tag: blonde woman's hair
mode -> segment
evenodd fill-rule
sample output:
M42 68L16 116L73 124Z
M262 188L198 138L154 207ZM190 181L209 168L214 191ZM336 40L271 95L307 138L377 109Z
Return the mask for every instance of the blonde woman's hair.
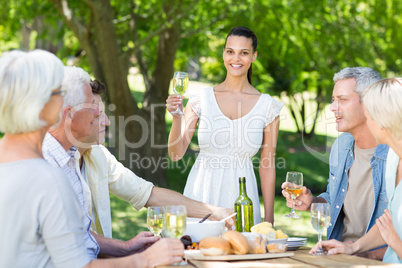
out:
M36 50L29 52L16 50L4 53L0 60L0 131L5 133L14 134L27 133L37 131L48 124L40 118L40 114L46 104L50 99L52 91L60 87L63 79L64 71L63 63L52 53L42 50Z
M365 108L375 122L381 127L389 130L394 137L398 139L402 138L402 78L387 78L374 83L364 91L362 98Z

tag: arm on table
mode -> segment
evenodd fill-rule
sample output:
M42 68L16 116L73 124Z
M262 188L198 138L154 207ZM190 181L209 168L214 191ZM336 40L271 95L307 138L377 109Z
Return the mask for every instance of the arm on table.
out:
M265 216L264 221L270 222L273 226L274 222L274 209L275 187L276 170L275 169L275 157L276 149L279 127L279 115L274 120L274 121L265 127L264 130L262 146L259 169L264 206Z
M180 205L186 206L187 211L187 215L190 217L202 218L209 213L213 213L210 218L212 220L220 220L224 218L234 211L234 209L224 208L218 207L208 204L204 203L188 198L177 192L168 189L157 187L153 187L150 198L148 200L145 206L147 207L152 206ZM227 224L232 225L235 223L231 217L230 219L226 221Z
M114 257L120 257L125 256L144 251L144 250L152 245L159 240L160 240L160 236L155 236L150 232L141 232L135 237L128 241L123 241L115 239L106 238L91 231L91 233L95 238L100 247L99 255L109 256Z
M171 238L164 238L154 244L143 252L138 254L132 255L126 257L110 259L99 259L91 261L88 265L84 266L87 268L98 267L96 268L103 267L153 267L161 265L168 265L176 262L180 262L184 255L184 249L183 245L180 240Z
M332 255L337 254L350 254L348 255L364 252L376 248L385 244L385 242L382 238L379 230L376 224L369 231L369 232L359 239L353 243L343 242L338 241L333 239L326 241L322 241L322 247L324 250L328 250L328 254ZM310 251L310 254L316 252L319 246L318 242Z

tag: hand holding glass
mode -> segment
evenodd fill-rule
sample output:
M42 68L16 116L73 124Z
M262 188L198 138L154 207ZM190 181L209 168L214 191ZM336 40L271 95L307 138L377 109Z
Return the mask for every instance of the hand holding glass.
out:
M303 174L299 172L287 172L286 179L287 184L286 191L291 196L292 202L292 207L291 212L287 215L285 215L285 217L294 218L299 218L299 217L295 212L294 207L295 203L295 199L299 196L302 191L303 183Z
M188 74L184 72L176 72L174 73L173 82L173 91L177 94L181 96L184 94L188 86L189 80ZM176 111L172 112L172 114L177 114L184 115L184 113L179 109L181 108L177 107Z
M148 207L147 214L147 225L149 230L156 236L160 235L163 229L164 209L163 207Z
M318 240L319 246L318 250L314 253L311 255L327 255L323 249L321 244L322 240L322 234L324 230L324 229L329 228L328 227L330 223L330 211L329 204L327 203L313 203L310 210L311 214L311 220L313 228L317 231L318 235Z

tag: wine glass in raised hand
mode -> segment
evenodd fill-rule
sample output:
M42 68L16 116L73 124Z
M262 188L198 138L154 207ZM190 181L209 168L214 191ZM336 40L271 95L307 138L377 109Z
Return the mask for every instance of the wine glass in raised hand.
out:
M285 217L294 218L299 218L299 217L295 212L294 207L295 203L295 199L299 196L302 191L303 183L303 174L300 172L287 172L286 179L286 192L291 196L292 202L292 208L290 213L286 215L285 216Z

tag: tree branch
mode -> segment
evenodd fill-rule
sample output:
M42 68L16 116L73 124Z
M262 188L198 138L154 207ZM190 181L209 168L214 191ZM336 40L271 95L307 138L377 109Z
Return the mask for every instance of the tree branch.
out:
M160 28L149 34L148 34L146 38L142 40L137 43L135 43L135 47L128 50L127 49L127 53L131 54L135 54L137 50L139 50L141 46L145 44L150 41L150 40L156 36L157 36L162 32L168 29L174 24L183 19L190 14L190 10L194 8L194 6L200 1L198 0L192 2L192 5L190 5L179 13L177 15L176 12L180 9L178 8L173 8L166 14L167 20L163 22L163 23ZM176 15L171 19L169 21L169 17L170 19L174 13Z
M70 29L74 32L78 39L82 42L86 39L87 34L87 30L85 26L74 16L73 10L69 7L68 2L67 0L50 0L50 1L56 8L59 12Z

